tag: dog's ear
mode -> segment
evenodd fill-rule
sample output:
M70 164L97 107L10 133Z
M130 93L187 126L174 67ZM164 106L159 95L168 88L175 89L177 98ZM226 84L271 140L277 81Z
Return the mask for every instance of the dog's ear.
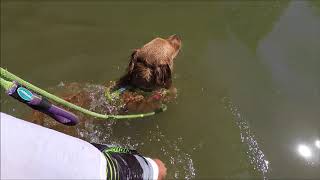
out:
M163 64L165 65L161 65L155 68L157 69L154 70L155 74L154 74L155 76L155 80L158 85L163 86L166 88L170 88L171 84L172 84L171 69L169 65L167 64Z
M115 87L118 88L123 86L127 86L131 79L131 75L135 65L136 61L136 57L137 53L139 50L140 49L134 49L130 57L130 60L129 65L128 65L126 74L120 78L120 79L117 83Z
M134 49L132 53L131 54L131 59L134 59L136 56L139 50L140 49Z
M131 74L134 68L135 64L137 60L137 54L139 50L140 49L134 49L130 57L130 60L129 65L127 70L129 75L130 74Z

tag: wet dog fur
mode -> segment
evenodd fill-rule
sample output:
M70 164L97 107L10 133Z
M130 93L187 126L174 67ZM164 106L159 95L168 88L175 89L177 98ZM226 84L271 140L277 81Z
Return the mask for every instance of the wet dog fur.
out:
M174 60L179 52L181 45L181 39L177 35L173 35L166 39L156 38L151 41L143 46L142 48L136 49L132 53L126 74L118 81L118 86L129 86L141 89L147 91L151 91L163 88L170 89L172 82L172 75Z
M120 113L136 113L149 112L159 108L162 103L167 103L171 99L175 98L176 90L172 85L172 78L174 63L174 61L180 50L181 46L181 41L180 37L176 35L172 35L165 39L157 37L140 48L134 50L130 57L129 64L124 75L115 83L112 85L109 84L105 86L112 86L111 89L115 90L121 87L130 87L131 90L125 92L120 96L124 104L124 107ZM84 91L80 91L70 94L64 94L60 95L66 100L70 102L85 108L89 106L90 102L89 95ZM67 89L80 89L78 83L72 83L66 86ZM150 92L149 96L142 96L137 89L141 91ZM35 111L33 119L39 119L40 114ZM165 89L169 93L163 93Z

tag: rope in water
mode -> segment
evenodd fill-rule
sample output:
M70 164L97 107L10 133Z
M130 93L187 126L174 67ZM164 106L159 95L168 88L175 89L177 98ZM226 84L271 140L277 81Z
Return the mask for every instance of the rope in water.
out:
M71 103L54 95L49 93L41 88L37 87L30 83L13 74L6 70L1 67L0 66L1 76L9 80L14 81L45 97L54 101L69 108L76 110L83 113L97 118L106 119L111 119L109 118L118 119L129 119L146 117L155 115L156 113L166 111L167 109L166 105L163 104L161 108L157 110L151 112L138 114L122 115L116 115L100 114L86 109ZM1 87L2 87L7 90L11 87L13 83L5 80L1 78Z

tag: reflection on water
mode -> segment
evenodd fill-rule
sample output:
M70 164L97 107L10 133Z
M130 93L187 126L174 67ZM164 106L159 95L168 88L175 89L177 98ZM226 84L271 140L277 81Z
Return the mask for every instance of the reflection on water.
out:
M317 148L320 149L320 140L316 140L315 143L314 143Z
M225 11L226 19L230 21L226 21L226 29L230 32L239 40L248 47L251 51L255 52L260 40L261 40L272 30L274 23L278 21L279 17L288 6L290 0L281 0L279 1L274 1L270 2L266 1L258 1L255 3L244 3L240 1L235 1L232 3L230 3L230 7L226 8ZM254 31L251 30L254 29Z
M309 147L303 144L299 144L297 149L299 153L299 155L300 155L305 158L308 159L312 156L312 153Z
M315 167L319 168L320 166L320 142L317 138L316 140L309 142L304 142L296 145L296 152L298 156L300 156L302 160L306 162L306 164L312 167Z

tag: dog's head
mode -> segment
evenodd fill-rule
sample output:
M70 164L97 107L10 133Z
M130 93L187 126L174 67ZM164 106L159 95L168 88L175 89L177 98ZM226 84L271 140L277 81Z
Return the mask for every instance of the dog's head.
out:
M135 49L131 57L133 59L137 59L138 61L142 61L150 65L156 65L154 66L168 64L171 66L173 65L173 61L179 52L181 45L181 41L180 37L176 35L172 35L166 39L158 38L153 39L153 40L146 44L141 48L139 49Z
M142 48L136 49L132 53L128 69L127 70L127 74L124 79L130 85L139 88L147 90L152 90L158 88L169 88L171 85L171 75L173 68L173 62L180 50L181 46L181 41L180 37L176 35L172 35L166 39L160 38L156 38L144 45Z

